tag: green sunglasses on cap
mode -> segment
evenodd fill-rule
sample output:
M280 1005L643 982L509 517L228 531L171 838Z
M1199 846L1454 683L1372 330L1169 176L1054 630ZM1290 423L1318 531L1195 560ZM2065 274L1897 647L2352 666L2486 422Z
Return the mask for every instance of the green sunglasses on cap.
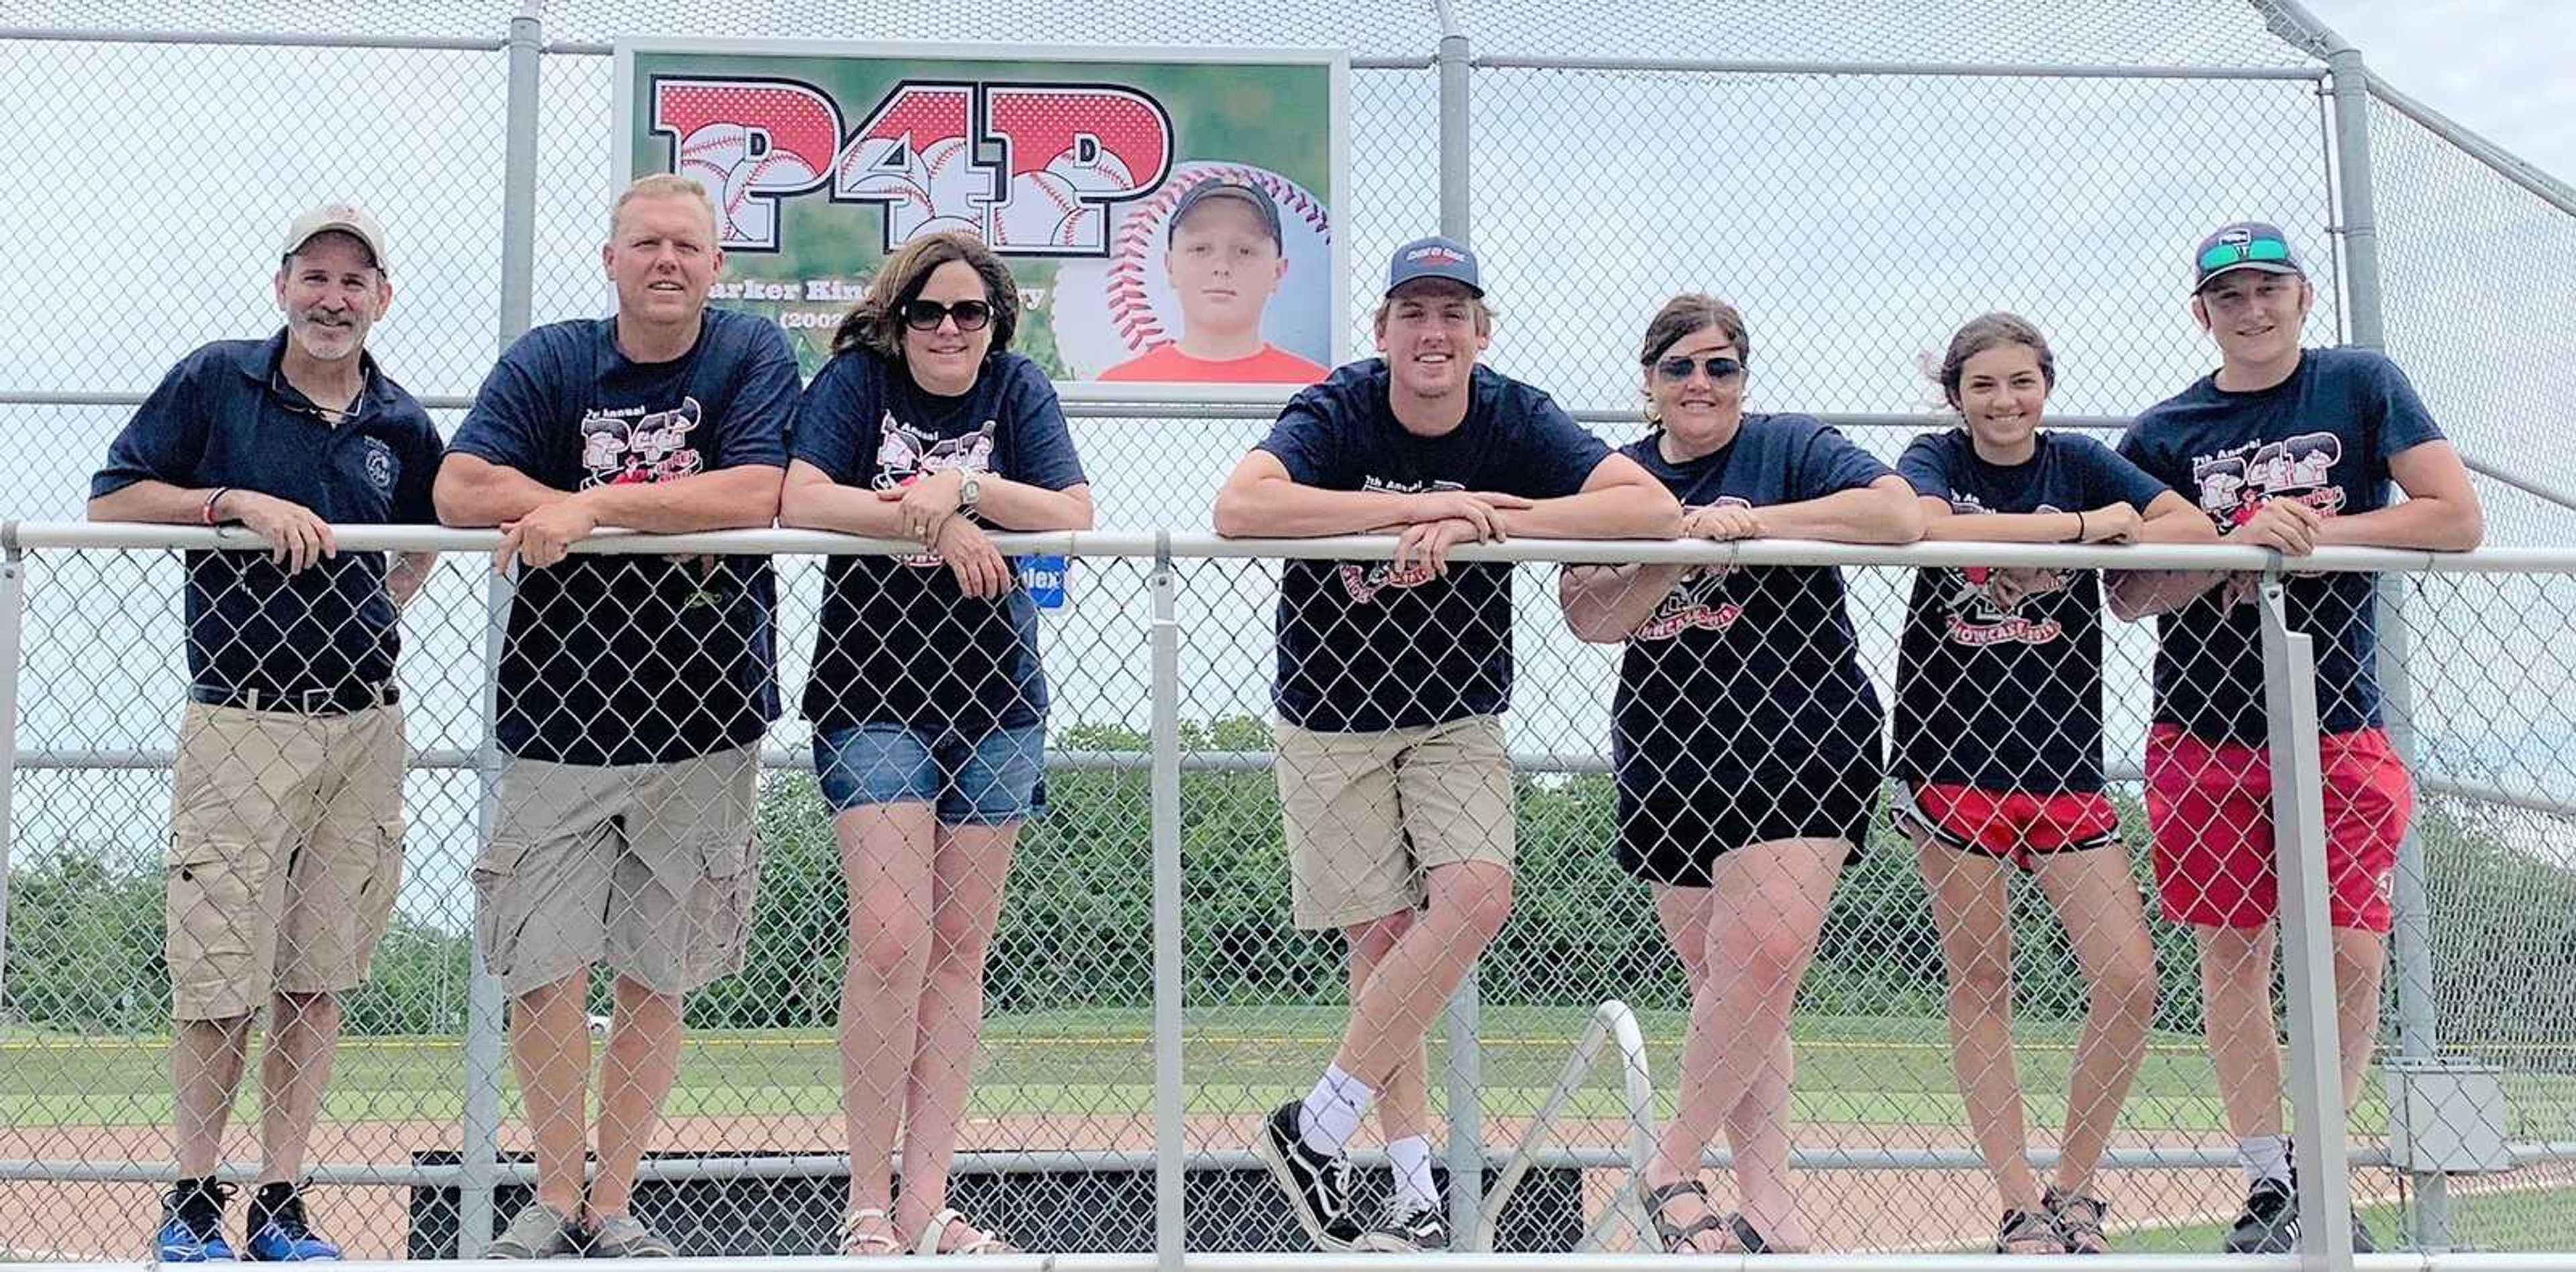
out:
M2243 242L2220 242L2208 246L2199 257L2199 265L2204 274L2247 263L2287 263L2292 255L2289 246L2280 239L2256 238Z

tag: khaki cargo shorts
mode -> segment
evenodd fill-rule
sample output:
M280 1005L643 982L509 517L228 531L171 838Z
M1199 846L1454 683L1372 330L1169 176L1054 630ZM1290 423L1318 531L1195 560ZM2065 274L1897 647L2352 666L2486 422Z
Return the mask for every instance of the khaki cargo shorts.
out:
M492 839L470 874L477 894L477 937L506 994L517 998L597 962L657 993L679 996L741 969L759 870L753 831L757 786L757 747L744 747L671 763L587 767L507 757L501 770L498 813Z
M1428 727L1360 733L1318 732L1278 723L1276 770L1290 861L1294 920L1301 929L1339 928L1417 909L1425 902L1425 873L1436 866L1486 861L1511 867L1515 851L1512 774L1500 719L1488 714Z
M166 853L165 956L171 974L174 1019L185 1021L227 1020L254 1012L276 992L307 994L346 992L362 984L392 912L403 869L402 781L407 753L401 707L389 705L333 717L189 703L183 713L174 768L174 793Z

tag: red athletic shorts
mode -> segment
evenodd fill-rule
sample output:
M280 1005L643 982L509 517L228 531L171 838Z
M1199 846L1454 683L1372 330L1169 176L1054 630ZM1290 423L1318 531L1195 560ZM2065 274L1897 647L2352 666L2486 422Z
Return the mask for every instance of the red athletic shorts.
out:
M2167 918L2180 923L2237 928L2259 927L2277 914L2277 895L2268 747L2202 740L2160 723L2150 732L2145 757L2146 797L2159 895ZM2399 846L2414 809L2412 780L2382 730L2368 728L2319 738L2330 924L2385 934L2391 923L2390 887Z
M2033 856L2103 847L2118 842L2118 812L2110 800L2100 793L2060 792L2045 794L1994 791L1965 785L1908 782L1893 813L1899 827L1957 850L2009 860L2027 872Z

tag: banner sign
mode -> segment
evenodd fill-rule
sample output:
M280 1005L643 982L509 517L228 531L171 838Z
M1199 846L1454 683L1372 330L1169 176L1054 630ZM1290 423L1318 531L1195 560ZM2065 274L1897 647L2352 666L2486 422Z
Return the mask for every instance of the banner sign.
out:
M1347 272L1336 220L1347 201L1345 54L1310 50L1029 49L950 45L853 46L631 39L616 46L619 184L656 171L696 178L714 199L727 267L713 302L770 316L788 329L809 372L827 356L832 332L887 255L918 235L958 230L978 235L1009 263L1025 302L1016 346L1061 382L1309 383L1346 357Z

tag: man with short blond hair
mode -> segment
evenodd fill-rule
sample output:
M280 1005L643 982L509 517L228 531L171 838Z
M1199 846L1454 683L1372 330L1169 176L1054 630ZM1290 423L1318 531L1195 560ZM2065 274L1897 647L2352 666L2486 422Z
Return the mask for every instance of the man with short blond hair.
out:
M339 551L332 525L428 522L440 441L421 406L377 367L364 342L391 302L382 230L363 209L338 203L307 211L288 227L272 289L286 326L269 340L210 343L180 362L135 412L92 481L91 520L245 526L269 551L190 551L185 605L190 688L174 764L166 913L179 1171L154 1247L161 1263L233 1259L222 1213L234 1187L218 1178L221 1139L245 1065L253 1015L270 1008L270 1041L262 1062L261 1166L242 1253L268 1262L338 1259L339 1248L311 1230L298 1184L340 1034L340 995L361 985L390 917L402 872L404 733L396 686L397 614L435 557L405 553L389 574L383 553Z
M786 427L800 390L795 357L775 323L705 305L723 265L714 210L698 182L663 175L639 181L619 198L600 260L618 295L614 317L541 326L515 341L483 385L437 476L437 511L448 524L503 528L495 565L518 578L498 673L498 740L505 755L493 836L472 871L485 961L513 1003L511 1047L536 1145L536 1195L487 1249L497 1257L670 1256L673 1247L630 1211L633 1179L678 1069L684 995L740 968L759 863L752 838L758 743L779 705L774 679L775 578L766 558L569 555L571 546L605 525L663 534L771 525L780 501ZM595 1178L584 1182L584 1106L591 1053L585 1005L593 965L615 972L615 1008L602 1075Z

